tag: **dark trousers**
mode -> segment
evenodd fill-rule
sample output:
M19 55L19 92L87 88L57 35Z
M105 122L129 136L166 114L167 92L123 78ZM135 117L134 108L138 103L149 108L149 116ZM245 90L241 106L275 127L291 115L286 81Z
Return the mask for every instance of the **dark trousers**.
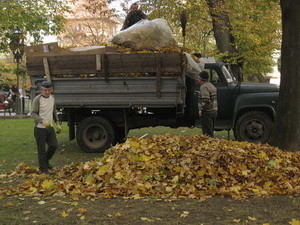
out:
M40 128L34 127L34 135L36 140L38 152L38 156L39 168L42 171L47 171L48 167L49 161L53 156L58 147L58 145L56 135L53 127L49 128ZM48 145L48 149L46 151L46 144Z
M214 127L215 121L217 117L217 112L213 112L215 113L205 113L201 116L202 122L202 133L205 135L212 137L214 137Z

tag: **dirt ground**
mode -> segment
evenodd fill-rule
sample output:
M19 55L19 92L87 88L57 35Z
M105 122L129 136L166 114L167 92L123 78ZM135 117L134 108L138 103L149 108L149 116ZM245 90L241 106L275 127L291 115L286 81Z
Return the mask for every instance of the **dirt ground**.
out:
M104 224L115 225L113 224L132 225L154 224L161 225L180 225L182 224L201 225L254 224L264 225L289 225L292 220L300 220L300 197L273 196L266 198L258 198L242 200L234 200L230 198L219 197L215 197L202 202L195 200L180 200L169 202L153 200L137 200L117 198L113 199L80 200L76 201L66 198L40 198L32 199L27 197L21 198L4 198L0 199L0 225L29 224L49 225L52 224Z

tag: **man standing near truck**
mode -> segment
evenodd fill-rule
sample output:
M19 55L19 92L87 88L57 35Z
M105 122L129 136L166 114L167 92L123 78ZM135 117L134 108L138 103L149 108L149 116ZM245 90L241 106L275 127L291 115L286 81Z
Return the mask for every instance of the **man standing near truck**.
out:
M61 128L59 123L56 109L54 96L51 94L53 91L52 87L52 83L45 81L43 81L41 85L41 94L37 95L34 99L32 105L32 109L31 116L34 120L35 124L34 131L34 135L36 140L38 152L38 158L39 168L42 173L47 174L52 174L48 171L53 168L49 162L53 156L58 146L57 141L56 135L53 126L53 121L56 122L56 132L57 134L61 132ZM48 149L46 151L46 144L48 145Z
M199 75L199 79L197 81L200 86L200 90L198 98L198 102L199 116L201 116L201 122L202 130L203 134L212 137L214 137L214 126L217 116L218 107L217 98L217 90L209 81L209 76L208 72L204 71L201 71Z

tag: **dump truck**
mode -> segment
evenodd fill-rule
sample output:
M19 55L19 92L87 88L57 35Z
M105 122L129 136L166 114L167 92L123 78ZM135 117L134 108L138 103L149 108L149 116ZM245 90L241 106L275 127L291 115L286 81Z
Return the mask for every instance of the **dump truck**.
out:
M187 54L180 52L141 53L121 53L112 48L105 47L79 51L64 50L59 52L55 46L45 44L40 46L27 49L27 58L26 63L28 74L31 79L31 92L32 100L38 93L42 81L47 80L53 82L56 103L60 113L60 120L68 123L70 140L76 139L81 149L87 152L103 152L111 146L126 140L129 130L137 128L163 126L174 128L183 127L194 127L199 124L198 97L199 87L195 80L195 74L191 73L188 68ZM276 85L257 83L245 83L235 79L230 72L225 64L221 62L207 62L204 69L209 72L211 82L216 86L218 93L218 115L214 130L233 130L236 140L265 143L269 140L276 112L276 104L280 88Z

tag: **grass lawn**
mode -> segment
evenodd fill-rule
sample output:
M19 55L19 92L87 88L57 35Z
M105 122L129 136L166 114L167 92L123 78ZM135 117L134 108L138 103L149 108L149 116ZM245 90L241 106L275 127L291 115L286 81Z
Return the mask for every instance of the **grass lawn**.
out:
M9 170L15 168L15 166L22 162L26 163L33 166L37 166L37 151L35 139L33 134L33 130L34 124L32 119L1 119L0 122L1 131L0 136L0 172L5 170ZM87 154L82 151L77 145L76 141L68 141L68 132L67 127L64 123L63 128L63 132L58 136L59 142L59 148L53 160L53 164L59 165L63 165L71 163L73 161L82 161L91 159L96 156L92 154Z
M33 166L37 166L37 150L35 140L33 134L33 130L34 124L32 119L0 119L0 172L13 169L20 163L23 162ZM68 136L68 128L65 122L62 126L63 130L58 136L59 147L51 162L54 166L61 166L79 161L87 161L96 157L100 157L103 155L99 153L86 153L81 150L77 144L76 140L69 141ZM149 128L145 128L133 130L130 131L128 136L135 136L140 137L144 135L148 136L156 135L160 135L168 133L175 135L188 135L201 133L201 129L197 128L192 129L186 128L181 128L173 129L165 127L154 127ZM216 136L219 138L227 138L227 131L216 132Z

